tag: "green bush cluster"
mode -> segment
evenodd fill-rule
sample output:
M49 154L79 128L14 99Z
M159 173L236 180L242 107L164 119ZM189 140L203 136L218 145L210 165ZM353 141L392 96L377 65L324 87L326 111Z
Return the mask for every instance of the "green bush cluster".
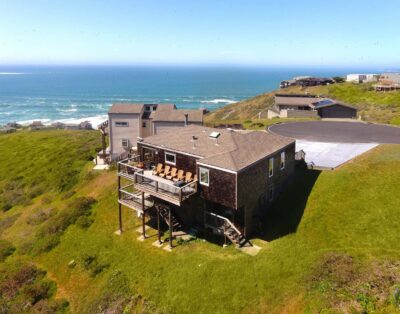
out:
M2 262L9 256L13 254L16 249L12 244L11 242L5 240L1 240L0 238L0 262Z
M82 264L85 270L89 271L91 277L94 277L101 273L103 270L109 267L109 263L100 262L98 259L97 255L84 255L82 258Z
M35 241L33 242L30 250L34 254L38 254L49 251L59 244L61 236L70 225L77 223L82 227L87 228L94 221L88 217L91 215L91 209L96 200L91 197L78 197L70 202L66 208L48 219L37 232Z
M85 164L95 156L95 148L99 146L100 137L97 132L84 131L54 131L32 132L28 135L23 131L0 137L0 146L2 150L2 156L0 156L0 210L6 211L17 205L28 205L35 198L47 192L65 192L71 189L79 180Z
M29 263L17 261L6 265L0 268L0 313L60 313L65 311L69 303L65 300L55 300L53 297L56 291L56 284L52 281L46 278L46 272L36 267L33 263Z

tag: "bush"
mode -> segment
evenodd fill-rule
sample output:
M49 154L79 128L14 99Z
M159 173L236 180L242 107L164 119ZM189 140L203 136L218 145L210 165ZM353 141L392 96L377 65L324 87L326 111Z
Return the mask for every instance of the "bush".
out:
M72 191L69 191L65 193L61 196L61 199L64 200L71 198L76 192L74 190L70 190Z
M32 253L37 254L49 251L59 244L61 236L70 225L74 224L82 217L86 217L89 219L84 219L80 220L80 226L90 226L90 219L88 217L91 213L91 207L97 201L93 198L89 197L79 197L70 202L67 208L47 220L38 231L36 235L36 240L32 249Z
M94 277L103 271L104 269L109 267L109 263L103 263L99 262L96 255L84 255L82 258L82 263L85 270L89 271L91 277Z
M32 263L26 263L18 260L5 266L0 269L0 313L59 313L64 312L68 306L67 300L56 300L52 299L56 291L56 283L46 278L46 272L38 268Z
M4 240L0 240L0 262L2 262L9 256L13 254L16 249L12 244L11 242Z
M38 225L42 223L48 219L52 216L55 209L56 208L51 208L47 209L44 210L40 209L39 209L28 217L27 222L27 224L32 225Z
M82 228L86 229L87 228L91 226L91 225L94 221L94 219L90 217L85 216L80 216L76 222L76 224Z
M22 293L27 296L31 304L34 304L41 300L50 298L54 293L56 287L55 286L54 282L49 281L45 280L46 281L36 282L30 285L25 286L22 290Z

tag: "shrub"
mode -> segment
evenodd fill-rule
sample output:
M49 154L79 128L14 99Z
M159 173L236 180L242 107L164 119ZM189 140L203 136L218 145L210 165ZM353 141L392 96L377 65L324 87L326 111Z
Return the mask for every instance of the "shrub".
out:
M22 293L27 296L31 304L34 304L41 300L49 298L53 295L55 290L55 283L47 280L45 280L40 282L36 282L30 285L26 285L22 290Z
M86 229L87 228L91 226L91 225L94 221L94 219L90 217L85 216L80 216L76 222L76 224L82 228Z
M33 254L38 254L43 252L47 252L59 244L61 236L70 225L74 224L82 217L88 217L91 213L91 207L97 201L93 198L89 197L80 197L71 201L67 208L52 217L45 222L36 234L36 240L32 249ZM90 221L87 219L83 219L79 222L81 226L88 226Z
M13 254L16 249L12 244L11 242L4 240L0 240L0 262L2 262L9 256Z
M82 263L84 268L88 271L89 271L91 277L94 277L103 271L104 269L109 267L109 263L105 263L99 262L96 255L84 255L82 259Z
M50 208L45 210L39 209L28 217L27 222L30 225L38 225L42 223L48 219L52 216L55 209L54 208Z
M61 199L64 200L71 198L76 192L74 190L70 190L72 191L69 191L65 193L61 196Z
M52 299L56 291L56 283L46 278L46 272L38 268L32 263L26 263L18 260L5 266L0 269L0 313L59 313L64 312L68 306L67 300L56 300Z

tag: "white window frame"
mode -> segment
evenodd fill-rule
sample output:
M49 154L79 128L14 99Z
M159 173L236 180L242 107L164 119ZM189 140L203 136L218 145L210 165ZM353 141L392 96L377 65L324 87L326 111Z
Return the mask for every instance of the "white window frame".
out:
M210 179L210 175L209 177L210 170L206 168L200 167L199 168L199 182L200 184L205 186L209 186ZM203 182L202 179L202 172L208 173L207 174L207 181L209 182Z
M129 127L129 122L123 121L115 121L115 126L118 127Z
M282 151L280 155L280 169L283 170L285 169L286 163L286 155L285 151Z
M268 173L269 177L272 177L274 173L274 157L271 157L268 162Z
M121 139L121 146L124 148L129 148L129 139ZM126 142L126 145L124 145L124 142Z
M175 167L176 163L176 155L175 153L165 152L165 157L164 155L165 160L165 163L170 165L174 165ZM167 160L167 155L173 156L174 158L174 162L171 162Z

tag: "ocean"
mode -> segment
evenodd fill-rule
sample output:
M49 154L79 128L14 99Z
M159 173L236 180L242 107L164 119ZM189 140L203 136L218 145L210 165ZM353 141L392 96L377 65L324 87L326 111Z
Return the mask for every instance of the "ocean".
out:
M343 75L353 70L347 69L279 68L228 66L201 67L159 66L0 66L0 125L14 121L27 124L34 120L40 120L46 124L58 121L69 123L76 123L87 119L95 126L106 119L107 112L112 103L119 102L148 103L174 103L179 108L204 108L211 110L278 88L280 81L302 75L321 76L328 76Z

